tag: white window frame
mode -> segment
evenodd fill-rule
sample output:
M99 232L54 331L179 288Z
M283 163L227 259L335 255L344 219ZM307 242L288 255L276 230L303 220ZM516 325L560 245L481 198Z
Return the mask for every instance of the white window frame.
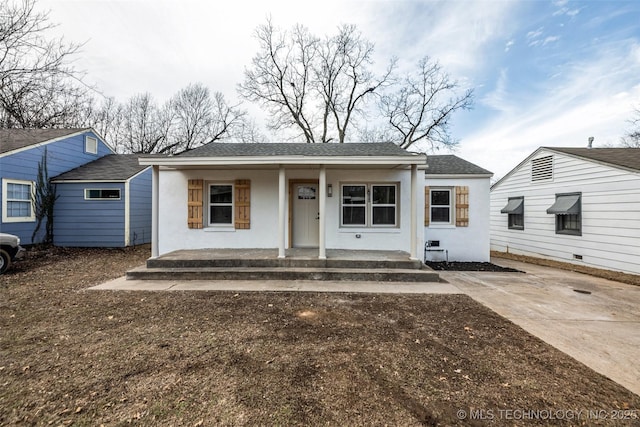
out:
M430 226L449 226L454 224L454 214L455 210L453 188L449 187L431 187L429 190L429 222ZM447 207L449 210L449 220L445 222L446 221L434 221L432 213L434 207L441 207L439 208ZM432 192L443 192L445 191L449 193L449 203L446 205L433 205Z
M235 228L235 190L234 183L230 182L208 182L206 186L207 190L207 205L206 218L207 226L210 227ZM215 203L215 204L211 202L211 186L227 186L231 187L231 203ZM211 223L211 206L231 206L231 217L229 223Z
M84 188L84 200L91 201L117 201L121 200L122 192L120 188ZM101 191L99 192L106 191L111 191L118 190L118 198L102 197L90 197L89 194L90 191Z
M400 198L398 182L346 182L340 184L340 209L339 213L340 217L340 228L399 228L399 202ZM374 204L372 198L373 187L394 187L395 195L395 204ZM345 186L362 186L365 190L365 200L364 204L343 204L344 200L343 195ZM373 224L373 213L374 207L394 207L394 224ZM344 207L364 207L365 219L364 224L344 224Z
M12 179L2 178L2 222L8 223L29 222L35 222L35 212L33 200L34 200L35 188L35 182L33 181ZM30 216L19 217L8 216L8 202L27 202L26 200L20 199L8 199L8 184L27 185L31 188L30 189L31 198L28 202L30 203Z
M84 145L85 149L85 153L92 154L98 154L98 142L97 138L93 137L87 135L86 137L85 135L85 143Z
M370 201L370 217L369 215L370 226L374 228L396 228L398 225L398 201L399 197L398 190L398 183L375 183L370 185L370 190L371 194ZM373 187L394 187L395 197L395 203L391 204L384 204L382 203L374 204L373 199ZM373 222L374 214L373 216L374 207L394 207L394 220L393 224L374 224Z

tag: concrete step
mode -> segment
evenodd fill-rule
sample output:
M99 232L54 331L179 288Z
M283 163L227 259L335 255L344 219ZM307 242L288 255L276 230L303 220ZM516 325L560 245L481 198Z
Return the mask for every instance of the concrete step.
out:
M281 267L213 267L169 268L156 268L140 267L127 272L127 279L132 280L312 280L335 281L368 281L391 282L439 282L439 274L430 269L420 269L377 268L373 269L351 268Z
M239 258L187 259L161 257L147 260L147 268L154 269L160 268L169 269L204 268L319 268L377 269L396 269L419 270L425 266L418 260L370 260L336 259L300 258Z

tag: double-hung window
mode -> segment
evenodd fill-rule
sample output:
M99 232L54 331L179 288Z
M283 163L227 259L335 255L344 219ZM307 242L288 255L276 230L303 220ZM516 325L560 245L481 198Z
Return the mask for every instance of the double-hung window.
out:
M233 225L233 185L229 184L209 184L209 226Z
M430 224L452 224L452 193L451 189L441 189L435 188L430 190Z
M398 219L397 196L398 184L344 184L341 188L341 225L347 227L394 227L398 225Z
M32 196L34 189L34 183L30 181L3 179L3 203L2 210L3 222L30 222L35 220L35 216L32 203Z

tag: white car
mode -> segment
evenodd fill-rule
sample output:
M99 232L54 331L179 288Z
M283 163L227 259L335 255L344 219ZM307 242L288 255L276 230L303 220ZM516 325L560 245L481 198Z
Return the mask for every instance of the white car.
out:
M9 234L4 233L0 233L0 274L5 273L10 266L13 261L21 256L24 250L20 245L20 240L17 236Z

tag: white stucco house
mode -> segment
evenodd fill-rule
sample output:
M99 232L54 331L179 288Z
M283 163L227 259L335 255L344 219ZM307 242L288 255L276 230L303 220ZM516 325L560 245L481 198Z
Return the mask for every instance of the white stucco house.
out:
M302 143L264 143L256 144L212 143L179 155L165 158L141 157L140 163L153 168L152 258L181 249L207 249L278 248L278 258L284 258L287 248L317 248L320 260L326 258L326 249L405 251L411 259L423 259L425 239L440 240L452 257L475 258L462 249L470 243L458 242L442 233L459 231L466 225L461 239L484 236L474 225L488 226L488 174L483 170L483 183L473 174L463 177L442 173L441 164L433 163L434 173L427 172L427 155L408 152L391 143L306 144ZM483 252L476 260L489 260L488 233L485 244L479 244ZM469 206L470 202L484 203L485 208Z
M490 262L489 206L490 182L493 173L454 155L428 155L427 160L427 167L425 175L425 188L424 237L427 247L425 251L425 260L440 261L444 257L452 261Z
M491 187L491 250L546 258L571 263L636 274L640 274L640 148L574 148L540 147Z

